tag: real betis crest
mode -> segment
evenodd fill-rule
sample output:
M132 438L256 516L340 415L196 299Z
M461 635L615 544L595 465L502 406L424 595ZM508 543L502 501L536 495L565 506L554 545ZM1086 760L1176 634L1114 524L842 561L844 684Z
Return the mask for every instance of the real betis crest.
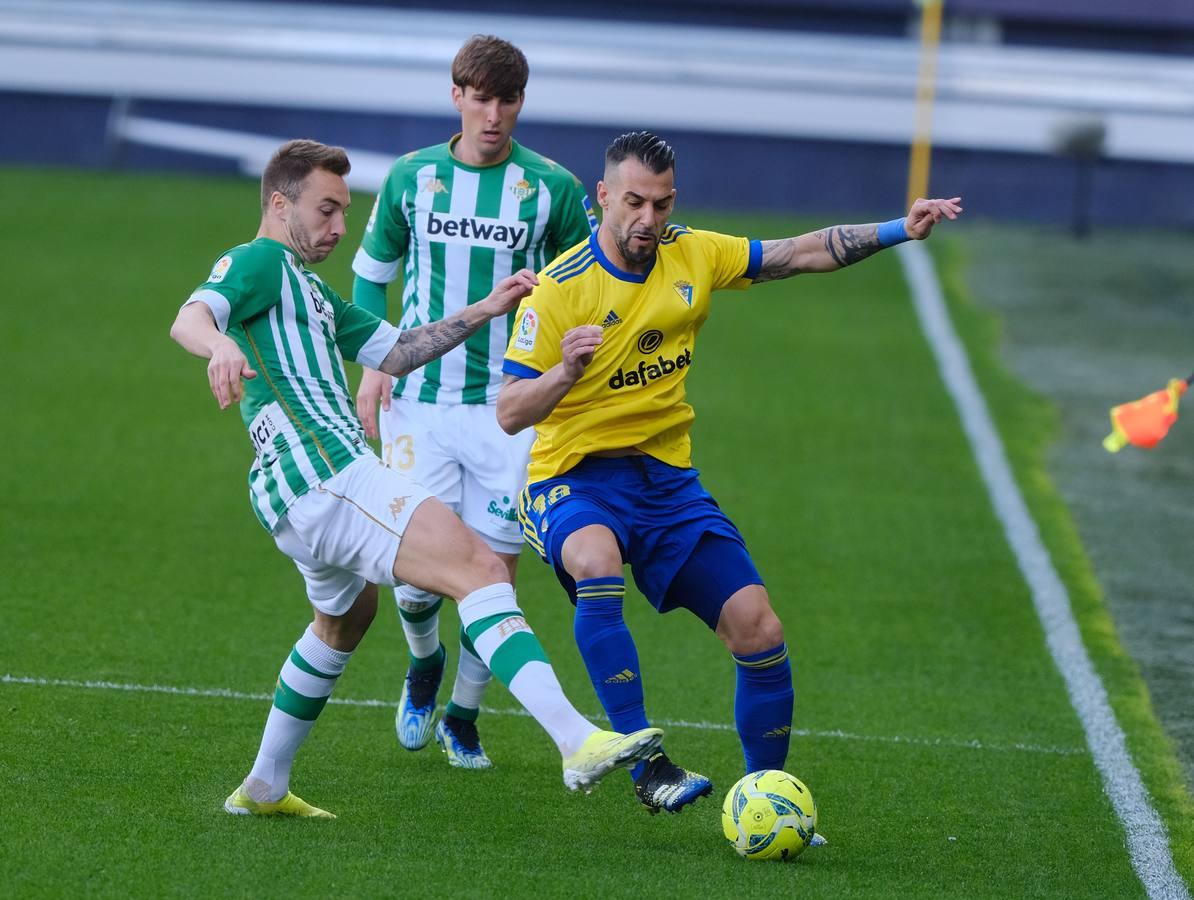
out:
M674 289L689 307L692 305L693 287L689 282L681 280L674 283Z
M525 201L532 197L538 189L525 179L522 179L510 187L511 192L516 199L520 201Z

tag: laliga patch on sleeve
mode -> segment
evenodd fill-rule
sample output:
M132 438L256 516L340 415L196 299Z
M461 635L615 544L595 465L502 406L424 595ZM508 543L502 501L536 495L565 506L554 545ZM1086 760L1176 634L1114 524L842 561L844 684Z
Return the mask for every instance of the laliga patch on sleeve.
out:
M534 349L538 327L538 318L532 307L526 307L518 324L517 334L514 341L514 349L525 351L530 351Z
M213 267L208 279L208 283L219 283L222 281L232 265L232 257L225 255L218 260Z

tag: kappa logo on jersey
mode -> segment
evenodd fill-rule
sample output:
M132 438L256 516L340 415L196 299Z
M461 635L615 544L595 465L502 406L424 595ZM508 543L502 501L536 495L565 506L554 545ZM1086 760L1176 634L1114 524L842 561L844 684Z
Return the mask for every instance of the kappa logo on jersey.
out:
M681 280L674 283L674 288L678 294L690 308L692 306L693 292L693 285L686 281Z
M608 386L613 390L619 390L625 387L637 387L678 372L691 365L692 358L691 349L687 349L673 359L659 355L656 362L640 361L637 367L626 370L621 368L608 380Z
M397 521L404 508L409 497L409 495L396 498L389 504L389 510L395 521Z
M231 256L225 255L218 260L214 265L208 279L208 283L220 283L224 278L230 269L232 262Z
M420 190L424 192L433 193L447 193L448 191L446 187L440 179L436 178L429 178L424 181Z
M534 349L538 327L538 318L532 307L526 307L518 324L518 331L514 341L514 348L518 350L529 351Z
M520 201L525 201L529 199L537 192L537 188L525 179L522 179L509 188L514 197Z
M618 316L615 311L611 310L600 325L603 330L622 324L622 320Z
M431 211L424 211L419 214L420 231L431 240L444 243L491 247L496 249L517 250L526 248L529 235L528 225L517 220L510 221L474 216L444 214Z

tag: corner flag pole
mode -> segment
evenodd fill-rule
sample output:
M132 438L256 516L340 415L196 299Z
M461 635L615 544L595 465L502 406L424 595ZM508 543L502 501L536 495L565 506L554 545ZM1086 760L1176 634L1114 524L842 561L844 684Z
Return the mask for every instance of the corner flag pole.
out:
M931 121L935 90L937 53L940 37L943 7L945 0L913 0L921 9L920 50L917 90L915 122L910 158L906 208L911 206L915 199L927 196L931 150Z

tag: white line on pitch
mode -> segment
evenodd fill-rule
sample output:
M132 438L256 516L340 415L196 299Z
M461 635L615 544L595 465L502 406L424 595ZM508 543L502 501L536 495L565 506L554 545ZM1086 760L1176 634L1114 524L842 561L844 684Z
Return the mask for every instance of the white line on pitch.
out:
M1149 795L1127 749L1126 740L1081 638L1066 589L1056 571L1013 476L1002 443L975 378L964 347L952 325L929 254L918 242L901 244L898 254L910 286L920 323L934 355L945 387L955 403L994 509L1032 595L1050 653L1063 678L1114 811L1121 817L1126 831L1130 859L1150 898L1158 900L1190 900L1189 891L1174 865L1165 826L1151 804Z
M220 688L203 688L162 685L146 685L93 680L52 679L5 674L0 677L0 684L6 684L163 694L192 697L269 702L273 694L243 692ZM1018 751L1041 754L1074 755L1087 753L1083 748L1047 746L1027 743L995 744L978 740L862 735L837 729L827 730L793 729L792 734L804 737L923 746L1001 751ZM651 723L660 727L735 732L735 726L727 723L665 719L656 719ZM330 697L328 703L347 706L397 708L397 702L391 700ZM481 708L487 715L530 717L525 710L518 708ZM594 721L602 716L588 715Z

